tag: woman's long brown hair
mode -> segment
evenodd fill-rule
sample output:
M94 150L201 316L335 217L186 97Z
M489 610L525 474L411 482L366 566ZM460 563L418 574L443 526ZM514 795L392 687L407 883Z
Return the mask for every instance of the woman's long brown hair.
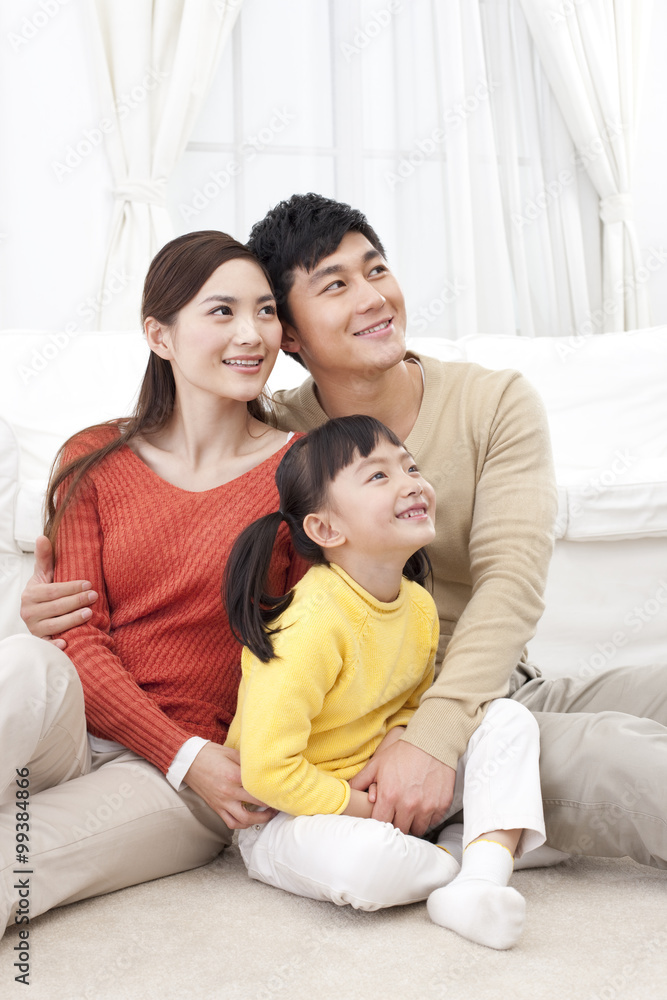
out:
M156 432L166 424L173 411L175 399L175 383L170 362L151 352L134 411L128 418L97 424L87 430L113 425L119 426L120 435L101 447L62 465L63 455L76 434L62 446L53 462L45 503L45 533L54 545L62 518L83 479L90 470L137 435ZM245 246L226 234L216 231L200 231L186 234L171 241L160 250L151 263L144 284L141 313L142 323L150 316L168 327L175 323L179 312L197 293L215 270L223 264L236 259L246 259L260 267L272 285L265 269ZM266 411L259 398L248 403L248 410L251 416L265 421ZM58 491L68 479L67 489L61 498Z

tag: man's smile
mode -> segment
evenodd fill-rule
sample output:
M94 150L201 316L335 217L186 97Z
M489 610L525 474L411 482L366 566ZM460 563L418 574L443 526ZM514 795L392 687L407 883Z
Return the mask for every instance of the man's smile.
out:
M356 336L365 336L387 330L392 323L393 319L393 316L381 321L373 326L357 332L352 335Z

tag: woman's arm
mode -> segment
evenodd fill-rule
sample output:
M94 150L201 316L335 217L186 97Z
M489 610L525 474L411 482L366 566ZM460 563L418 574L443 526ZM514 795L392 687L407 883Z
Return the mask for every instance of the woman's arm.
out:
M88 621L65 633L69 656L76 666L84 691L87 719L91 727L106 738L117 741L138 753L166 773L178 749L192 734L167 717L124 667L115 650L110 630L110 611L107 599L102 560L104 537L99 515L97 492L92 481L79 489L76 497L68 507L60 524L55 577L67 580L80 577L83 566L87 568L93 588L99 595Z
M132 749L166 773L178 750L193 735L167 716L126 670L116 652L110 630L110 616L102 565L103 536L95 487L91 484L83 487L61 521L58 542L59 556L55 575L77 576L84 564L90 571L91 581L99 595L89 620L66 634L68 654L76 666L84 691L87 720L99 733ZM197 755L184 779L231 828L242 828L271 819L272 812L249 812L243 807L243 802L264 805L244 790L241 783L238 755L213 743L207 743Z

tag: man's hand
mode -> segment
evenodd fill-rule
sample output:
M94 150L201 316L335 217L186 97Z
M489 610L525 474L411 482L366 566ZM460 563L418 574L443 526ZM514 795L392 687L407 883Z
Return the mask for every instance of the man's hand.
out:
M371 784L377 783L377 794L371 817L380 821L390 822L405 833L421 836L430 828L441 822L450 808L453 796L456 771L412 744L400 739L376 754L350 782L351 787L360 790L368 789Z
M21 618L33 635L51 641L62 650L66 647L66 641L51 638L57 634L84 622L93 614L88 606L97 599L97 593L91 590L91 583L83 580L59 583L53 583L53 552L51 544L46 536L40 536L35 542L35 571L24 589L21 600Z
M241 782L240 756L237 750L210 742L201 749L184 777L184 781L220 816L230 829L244 829L252 825L265 823L276 815L276 810L270 809L243 789ZM259 811L249 811L244 804L251 804L259 807Z

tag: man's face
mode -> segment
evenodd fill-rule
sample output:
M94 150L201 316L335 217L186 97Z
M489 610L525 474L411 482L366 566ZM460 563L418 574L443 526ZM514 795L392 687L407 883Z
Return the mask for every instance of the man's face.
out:
M403 296L396 280L382 256L360 232L348 232L332 255L321 260L312 273L298 267L287 300L294 324L283 324L284 332L283 347L290 352L298 351L316 381L321 373L341 372L365 374L387 370L402 360L405 352L405 336L406 316Z

